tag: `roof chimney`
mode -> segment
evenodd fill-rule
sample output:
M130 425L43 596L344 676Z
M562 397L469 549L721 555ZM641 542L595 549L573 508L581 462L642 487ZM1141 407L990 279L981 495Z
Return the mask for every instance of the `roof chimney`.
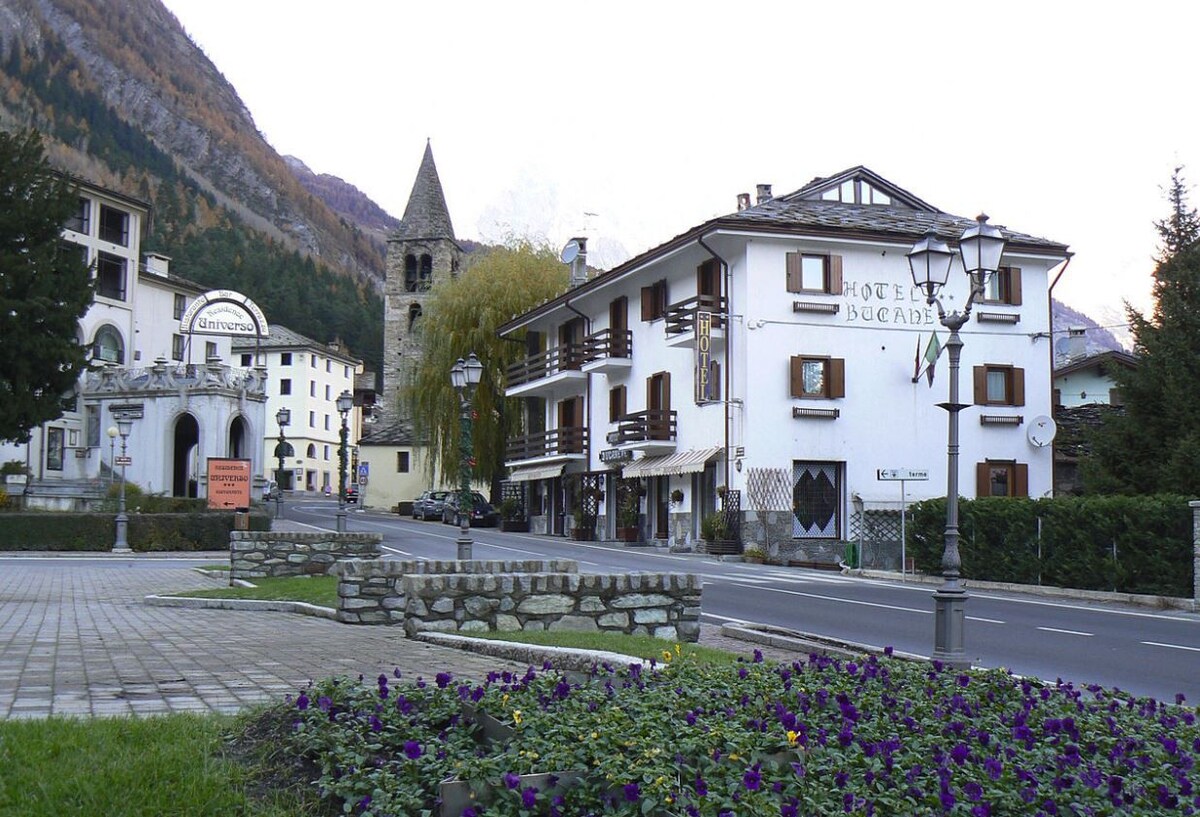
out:
M749 193L739 193L737 196L737 211L741 211L750 208L751 206Z
M1064 355L1069 362L1085 356L1087 340L1086 337L1086 329L1081 327L1070 327L1068 331L1067 339L1064 345Z
M772 184L757 184L757 204L762 204L772 199Z
M587 237L575 237L570 240L577 246L578 250L570 260L570 287L574 288L586 282L588 277L587 272L587 254L586 249Z

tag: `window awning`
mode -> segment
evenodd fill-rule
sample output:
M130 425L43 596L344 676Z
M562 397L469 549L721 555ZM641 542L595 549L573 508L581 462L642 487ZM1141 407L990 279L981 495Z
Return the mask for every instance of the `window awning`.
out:
M644 457L624 467L622 473L623 478L677 475L702 471L707 463L723 451L722 446L703 449L696 449L655 457Z
M552 465L532 466L524 468L513 468L508 478L510 482L534 481L554 478L560 476L566 463L559 463Z

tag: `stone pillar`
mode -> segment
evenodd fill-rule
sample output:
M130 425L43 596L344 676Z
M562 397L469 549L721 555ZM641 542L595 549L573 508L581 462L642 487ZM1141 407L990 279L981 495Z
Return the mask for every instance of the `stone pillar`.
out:
M1200 605L1200 501L1194 500L1189 502L1189 506L1192 510L1193 532L1193 555L1194 559L1193 570L1193 597L1194 605Z

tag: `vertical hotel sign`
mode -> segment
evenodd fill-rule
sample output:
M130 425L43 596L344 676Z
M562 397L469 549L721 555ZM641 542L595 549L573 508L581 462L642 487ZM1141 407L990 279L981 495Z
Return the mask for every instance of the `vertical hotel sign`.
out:
M714 401L714 385L711 380L712 371L711 360L711 342L712 312L700 310L696 312L695 323L696 356L695 379L695 402L699 404Z

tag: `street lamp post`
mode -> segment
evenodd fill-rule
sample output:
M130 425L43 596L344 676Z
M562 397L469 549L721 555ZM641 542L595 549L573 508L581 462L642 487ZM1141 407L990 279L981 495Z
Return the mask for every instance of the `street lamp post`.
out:
M962 343L959 331L967 322L974 302L983 295L988 276L998 271L1005 246L1005 238L999 229L987 224L987 215L979 215L975 225L967 229L959 239L959 255L970 285L970 292L962 309L947 314L937 294L947 282L954 255L945 242L938 240L932 227L907 255L914 284L924 291L928 305L936 305L940 323L950 331L946 346L949 358L949 393L947 402L937 404L948 412L947 481L946 522L942 562L943 584L934 594L935 608L934 659L950 667L961 669L971 666L965 652L965 604L968 596L960 581L961 560L958 547L959 535L958 520L959 412L967 406L959 401L959 373Z
M121 436L121 449L122 453L120 457L121 471L121 476L118 500L118 513L116 517L116 529L115 540L112 552L126 553L131 552L127 539L128 523L128 518L126 506L126 474L127 452L127 439L131 431L132 421L121 416L117 420L117 429L110 427L108 431L110 438L115 443L114 431Z
M450 371L452 384L460 398L460 493L458 503L460 534L456 541L458 561L472 560L473 542L470 533L470 515L472 506L471 479L473 446L472 441L472 414L471 397L481 378L483 366L472 351L466 361L460 358Z
M285 458L289 453L289 445L286 440L284 430L290 423L290 409L281 407L277 412L276 416L278 428L278 435L275 453L278 460L278 466L276 474L275 499L276 509L275 518L279 519L281 515L281 504L283 485L283 477L285 465Z
M338 508L336 516L336 531L343 534L346 529L346 512L345 508L348 453L348 415L353 405L353 398L349 390L344 390L336 400L336 407L341 417L340 442L338 451L339 469Z

